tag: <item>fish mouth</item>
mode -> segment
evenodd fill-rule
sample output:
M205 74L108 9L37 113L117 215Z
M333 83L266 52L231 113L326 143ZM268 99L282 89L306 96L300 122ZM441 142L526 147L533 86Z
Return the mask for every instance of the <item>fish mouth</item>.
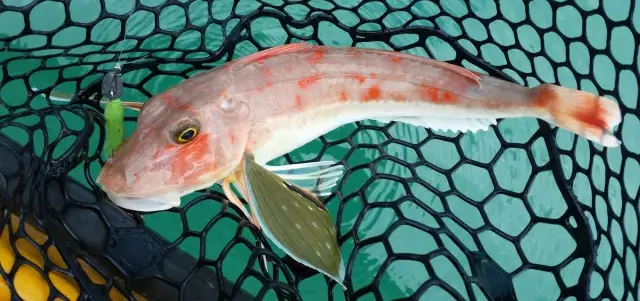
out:
M160 196L146 197L128 197L118 196L106 191L105 192L110 200L119 207L133 211L146 212L150 212L167 210L181 205L181 195L177 193L168 193Z

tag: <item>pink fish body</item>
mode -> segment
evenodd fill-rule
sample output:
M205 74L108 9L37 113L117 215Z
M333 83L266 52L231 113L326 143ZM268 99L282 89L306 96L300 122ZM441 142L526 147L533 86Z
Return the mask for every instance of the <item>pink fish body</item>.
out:
M615 147L621 143L610 132L621 120L619 108L614 101L585 92L548 84L528 88L442 62L398 52L358 48L315 46L300 43L275 47L228 63L212 70L201 73L151 98L142 108L136 130L104 166L98 181L114 202L123 207L143 211L161 210L180 205L179 197L222 181L238 169L246 153L250 153L263 165L342 125L361 120L395 121L437 129L467 132L486 129L499 118L533 117L540 118L604 146ZM197 129L196 137L185 143L178 143L176 136L189 127Z

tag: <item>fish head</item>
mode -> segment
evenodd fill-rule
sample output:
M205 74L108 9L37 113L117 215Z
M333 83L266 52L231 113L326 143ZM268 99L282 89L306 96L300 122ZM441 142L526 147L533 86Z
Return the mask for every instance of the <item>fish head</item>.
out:
M138 118L137 126L131 135L115 152L102 168L97 180L112 201L118 206L135 211L153 211L166 210L180 205L180 197L197 190L204 189L220 181L231 173L240 165L246 151L251 125L249 109L246 103L229 97L226 92L183 85L174 88L152 97L143 107Z

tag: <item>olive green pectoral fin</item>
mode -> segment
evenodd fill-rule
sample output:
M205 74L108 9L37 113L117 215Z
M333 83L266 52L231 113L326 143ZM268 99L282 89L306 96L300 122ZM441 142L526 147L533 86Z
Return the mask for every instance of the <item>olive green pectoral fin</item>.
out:
M323 203L313 195L292 184L288 183L277 175L256 163L251 156L247 155L244 161L244 178L246 185L248 197L253 213L266 236L296 261L321 272L335 280L344 288L343 282L345 274L345 269L336 235L335 226Z

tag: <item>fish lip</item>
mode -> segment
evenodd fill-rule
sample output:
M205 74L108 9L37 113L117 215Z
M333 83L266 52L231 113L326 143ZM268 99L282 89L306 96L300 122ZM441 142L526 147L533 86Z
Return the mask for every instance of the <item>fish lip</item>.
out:
M181 205L181 198L180 194L172 193L161 196L149 197L134 197L128 196L124 197L115 195L105 191L111 202L124 209L142 212L151 212L167 210Z

